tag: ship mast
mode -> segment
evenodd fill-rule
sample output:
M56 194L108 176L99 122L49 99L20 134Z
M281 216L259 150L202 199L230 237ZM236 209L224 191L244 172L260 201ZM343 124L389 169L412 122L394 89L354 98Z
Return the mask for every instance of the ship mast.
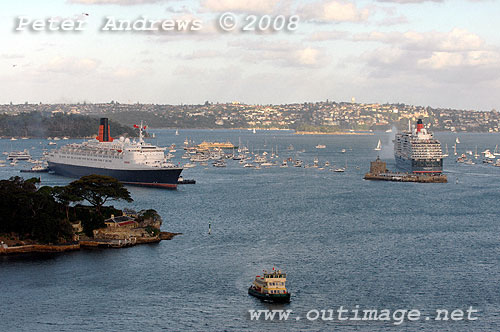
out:
M141 119L140 129L139 127L140 131L140 135L139 140L140 143L144 142L143 139L143 122Z

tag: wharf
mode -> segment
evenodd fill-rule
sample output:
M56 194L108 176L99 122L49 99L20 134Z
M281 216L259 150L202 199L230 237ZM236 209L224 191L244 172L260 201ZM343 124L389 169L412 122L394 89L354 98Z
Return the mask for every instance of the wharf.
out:
M72 243L74 244L58 245L53 245L33 244L17 246L12 246L10 247L3 244L0 247L0 255L18 254L35 253L54 253L72 251L80 250L80 243Z
M447 179L446 175L422 175L403 173L381 173L377 174L367 173L364 178L366 180L392 181L399 182L406 182L429 183L447 183Z
M446 175L440 174L430 175L424 174L406 173L390 172L386 167L386 163L382 161L378 158L370 164L370 171L364 175L364 179L367 180L390 181L399 182L431 183L447 183L447 179Z
M163 240L170 240L177 235L181 235L183 233L160 232L157 236L151 237L131 237L118 239L88 238L84 236L80 240L73 243L60 245L31 244L25 245L8 246L4 243L0 244L0 256L5 255L10 255L36 253L58 253L72 251L77 251L81 249L102 248L122 248L129 247L141 244L158 243Z

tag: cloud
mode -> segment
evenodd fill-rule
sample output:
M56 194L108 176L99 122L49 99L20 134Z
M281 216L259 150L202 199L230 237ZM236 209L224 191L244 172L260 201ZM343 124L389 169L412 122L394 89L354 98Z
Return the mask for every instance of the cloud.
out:
M306 46L299 44L286 41L270 41L266 42L258 41L238 41L229 42L228 46L241 49L231 54L239 54L240 58L247 62L255 63L256 62L270 62L279 66L301 68L319 68L328 64L328 59L323 49L316 47Z
M448 32L429 32L421 33L412 31L403 33L395 32L390 33L374 32L367 34L356 34L349 38L354 41L376 41L388 45L364 53L359 59L364 62L371 76L378 77L388 77L404 73L410 77L425 77L435 81L460 84L469 84L498 78L496 74L500 69L500 50L487 45L479 36L466 30L456 28Z
M315 66L319 64L320 64L322 55L320 50L311 47L308 47L294 51L294 58L295 62L305 66Z
M118 5L122 6L137 5L151 4L162 3L167 2L172 0L67 0L68 3L78 4L91 5Z
M403 15L398 15L400 16L393 16L387 17L382 20L378 23L378 25L383 26L390 26L394 25L405 24L409 22L408 18L407 17Z
M351 34L350 32L344 31L332 30L334 31L318 31L312 34L308 39L308 40L313 41L322 41L335 40L339 40L348 39Z
M378 2L393 3L406 5L404 4L419 4L427 2L442 3L446 1L447 0L377 0ZM483 2L494 1L492 0L468 0L466 1L473 2Z
M6 60L15 59L20 59L25 57L24 55L20 54L8 53L10 54L5 53L4 54L0 54L0 59L8 59Z
M404 49L415 50L450 51L448 52L476 50L484 46L484 40L479 36L464 29L455 28L448 32L436 32L438 31L422 32L411 31L403 32L381 32L375 31L368 33L364 33L354 34L351 38L352 41L369 41L380 42L393 45L398 45Z
M94 59L88 58L64 57L58 57L53 58L46 64L40 67L40 71L45 72L57 73L61 73L71 75L86 75L96 70L100 63L99 61Z
M138 77L144 75L145 71L140 69L124 67L119 67L111 69L110 74L113 77L119 79L130 79Z
M439 3L445 1L443 0L376 0L379 2L397 3L400 4L412 4L428 2L437 2Z
M447 68L479 67L496 66L497 68L500 64L500 55L498 52L488 51L471 51L467 52L462 52L458 53L454 52L433 52L431 56L427 58L418 60L418 66L421 68L428 68L437 70Z
M358 22L365 21L371 15L371 11L367 8L359 8L352 2L344 0L321 0L303 6L298 9L299 15L307 20L322 22Z
M274 12L279 8L283 6L288 5L289 0L201 0L201 7L207 11L214 12L225 12L227 11L241 13L270 13Z
M225 56L225 53L219 50L208 49L205 49L201 50L196 50L188 54L180 54L176 57L178 58L186 60L195 60L200 59L215 58Z

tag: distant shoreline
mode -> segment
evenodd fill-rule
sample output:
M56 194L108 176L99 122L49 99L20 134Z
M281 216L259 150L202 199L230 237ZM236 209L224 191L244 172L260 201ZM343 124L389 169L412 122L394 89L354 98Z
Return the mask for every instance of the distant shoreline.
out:
M297 135L374 135L374 133L372 132L310 132L298 131L294 133Z

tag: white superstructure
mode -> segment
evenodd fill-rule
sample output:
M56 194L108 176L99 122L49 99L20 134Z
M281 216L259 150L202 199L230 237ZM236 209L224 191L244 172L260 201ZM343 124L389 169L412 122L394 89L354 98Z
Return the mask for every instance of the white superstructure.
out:
M109 142L101 142L96 139L91 140L81 143L74 143L66 145L58 149L50 151L48 158L49 162L68 165L113 169L134 170L155 167L153 168L171 167L171 164L167 163L164 152L167 148L158 147L146 142L142 138L142 129L141 136L138 141L127 138L120 137L120 139Z

